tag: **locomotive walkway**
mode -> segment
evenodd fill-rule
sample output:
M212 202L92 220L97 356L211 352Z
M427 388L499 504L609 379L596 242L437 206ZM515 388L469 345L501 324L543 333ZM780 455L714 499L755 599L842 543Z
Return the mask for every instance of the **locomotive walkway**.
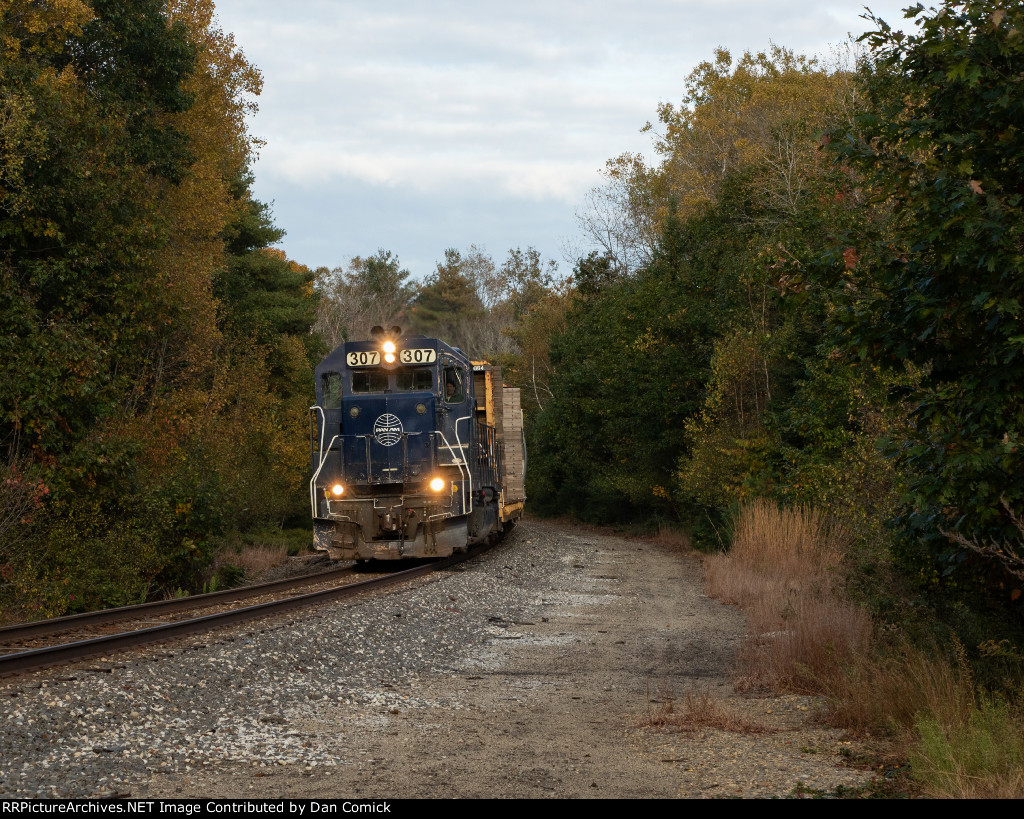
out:
M0 796L49 795L377 797L484 796L624 797L786 795L801 787L826 790L865 783L870 775L842 764L858 747L807 720L815 705L804 698L743 699L731 697L728 674L735 642L744 630L739 613L702 595L699 562L644 543L528 520L497 548L475 560L373 597L333 604L160 647L0 681ZM722 698L739 721L764 725L765 734L701 728L691 732L668 732L643 725L669 700L696 689Z

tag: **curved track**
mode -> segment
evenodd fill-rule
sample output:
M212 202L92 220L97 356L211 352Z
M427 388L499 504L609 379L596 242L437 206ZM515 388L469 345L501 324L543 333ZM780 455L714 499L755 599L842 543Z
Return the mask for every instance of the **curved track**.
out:
M452 557L375 577L304 594L290 596L254 605L124 632L6 654L0 657L0 676L22 673L50 666L117 652L167 640L213 630L372 590L440 570L480 554L489 547L481 546ZM69 631L85 626L93 627L173 611L209 606L311 584L353 573L351 567L276 582L176 600L156 602L0 628L0 640L8 641L28 639Z

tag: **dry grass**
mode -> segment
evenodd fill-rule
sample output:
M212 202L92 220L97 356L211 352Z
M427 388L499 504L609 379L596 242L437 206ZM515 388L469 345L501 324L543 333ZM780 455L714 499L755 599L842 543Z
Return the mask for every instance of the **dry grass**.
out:
M662 523L656 533L643 539L670 550L686 552L691 550L691 542L689 536L684 532L679 529Z
M846 533L810 509L781 509L759 500L740 511L730 553L710 556L705 561L708 592L745 609L752 632L739 651L738 689L770 688L825 695L831 703L830 722L859 734L886 734L896 739L896 754L910 759L913 775L929 795L942 798L1024 797L1024 709L1015 701L992 700L978 693L963 648L954 642L950 652L935 646L916 646L898 632L876 633L866 612L850 602L839 579L849 545ZM671 710L660 718L686 725L694 721L684 706L679 717Z
M751 618L761 623L756 634L747 638L738 650L741 670L736 681L737 690L753 690L767 687L802 693L828 693L827 681L838 665L865 654L869 648L871 632L871 618L860 608L836 596L824 595L820 597L799 597L790 601L779 618L777 600L768 600L759 605L760 615ZM765 626L773 617L775 626Z
M709 728L728 732L749 734L760 733L775 733L775 730L737 714L721 701L712 697L706 692L695 693L688 692L683 699L678 701L668 697L664 698L657 713L653 714L642 724L646 727L653 727L688 732Z
M914 727L921 714L930 714L946 725L961 725L968 721L976 706L975 687L962 649L956 645L954 658L946 656L936 648L926 653L903 637L897 637L887 646L859 652L820 676L822 687L832 703L831 722L857 733L895 733L903 742L911 741Z
M736 521L733 541L729 555L736 562L752 569L763 571L792 581L817 576L825 569L835 566L842 558L848 549L850 538L843 527L830 521L816 510L806 507L793 507L781 509L771 502L763 499L756 499L742 509Z
M741 510L736 523L733 545L728 553L709 556L705 561L708 593L726 602L738 604L747 611L752 633L741 647L737 687L742 690L764 687L819 694L822 680L840 662L866 651L870 641L871 621L866 612L846 600L834 576L848 548L849 538L844 530L810 508L781 509L769 502L759 499Z
M901 637L886 648L856 655L852 661L838 668L823 682L832 704L832 723L859 733L887 731L895 737L899 755L910 760L913 775L928 796L939 798L1024 798L1024 715L1019 707L978 694L963 649L956 643L951 657L933 647L925 652Z
M232 563L243 570L246 578L250 580L259 576L269 570L284 563L287 559L287 548L282 546L244 545L237 554L233 554L226 558L226 562Z
M911 729L918 714L931 712L950 724L962 721L974 703L973 682L961 650L952 660L937 650L924 652L902 637L890 638L885 646L872 646L873 625L866 611L849 601L837 577L850 543L846 531L807 508L781 509L761 499L742 509L737 520L735 540L729 553L710 556L705 561L708 590L713 596L740 605L747 613L752 633L740 648L737 687L742 690L764 687L826 695L834 702L833 723L858 732Z

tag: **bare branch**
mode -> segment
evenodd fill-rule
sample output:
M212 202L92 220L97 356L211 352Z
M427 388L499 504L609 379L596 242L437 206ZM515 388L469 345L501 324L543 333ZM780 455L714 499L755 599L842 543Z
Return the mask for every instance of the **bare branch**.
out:
M957 532L950 532L940 528L940 532L946 537L959 545L984 557L998 562L1006 571L1018 579L1024 581L1024 557L1019 556L1024 550L1024 521L1012 511L1004 498L1000 498L1000 503L1021 535L1021 542L1017 544L1010 544L993 540L985 544L980 544Z

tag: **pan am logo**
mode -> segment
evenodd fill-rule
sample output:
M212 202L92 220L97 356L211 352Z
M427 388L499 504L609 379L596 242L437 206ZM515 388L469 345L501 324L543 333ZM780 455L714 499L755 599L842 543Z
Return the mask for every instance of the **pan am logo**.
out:
M400 441L403 431L403 427L399 418L392 414L383 414L378 417L374 423L373 432L374 437L381 445L390 447Z

